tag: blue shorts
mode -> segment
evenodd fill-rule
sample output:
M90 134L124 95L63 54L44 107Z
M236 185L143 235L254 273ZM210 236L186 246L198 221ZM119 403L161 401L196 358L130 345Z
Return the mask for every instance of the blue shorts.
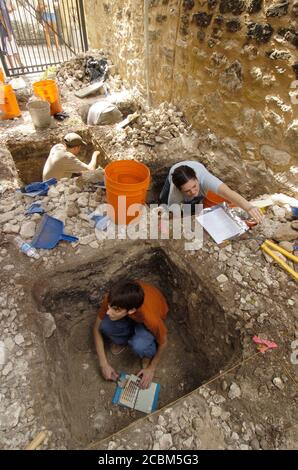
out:
M56 17L55 13L51 13L46 12L42 13L42 19L47 22L56 22Z

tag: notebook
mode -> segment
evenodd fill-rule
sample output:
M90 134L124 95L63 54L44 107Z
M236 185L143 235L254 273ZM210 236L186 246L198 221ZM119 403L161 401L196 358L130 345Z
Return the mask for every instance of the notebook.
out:
M140 411L146 413L150 413L156 410L157 408L159 392L160 392L160 384L155 383L151 383L150 387L144 390L139 388L138 384L141 379L133 374L129 375L122 372L112 401L113 404L116 404Z

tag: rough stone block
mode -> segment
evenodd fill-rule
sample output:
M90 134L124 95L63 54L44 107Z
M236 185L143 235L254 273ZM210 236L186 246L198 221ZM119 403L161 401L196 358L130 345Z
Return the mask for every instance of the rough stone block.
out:
M208 14L204 12L200 12L193 15L193 20L197 25L198 26L205 28L209 26L211 22L212 18L212 14Z
M273 27L268 23L263 24L259 23L251 23L249 24L248 25L248 30L247 35L248 37L256 40L256 42L261 43L265 43L269 41L273 33Z
M275 2L267 9L266 14L267 17L279 17L284 16L287 14L289 5L289 1L287 0L279 0Z
M231 19L226 22L226 28L228 32L235 32L240 30L241 28L241 23L239 19Z
M251 1L247 8L247 12L252 14L257 13L262 9L263 4L263 0L251 0Z
M219 9L222 14L228 13L232 13L235 15L239 15L245 11L245 9L246 5L244 0L221 0L220 3Z

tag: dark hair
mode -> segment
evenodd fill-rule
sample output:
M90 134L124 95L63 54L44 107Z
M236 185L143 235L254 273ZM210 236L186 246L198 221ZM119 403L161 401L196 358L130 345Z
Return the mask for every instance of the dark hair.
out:
M180 190L181 187L190 180L193 179L197 179L196 173L195 172L192 168L186 165L182 165L177 168L174 171L172 175L172 180L175 186Z
M111 307L116 307L126 309L126 310L137 309L143 304L144 300L144 292L141 286L137 282L129 280L122 280L113 285L110 290L108 296L108 302Z

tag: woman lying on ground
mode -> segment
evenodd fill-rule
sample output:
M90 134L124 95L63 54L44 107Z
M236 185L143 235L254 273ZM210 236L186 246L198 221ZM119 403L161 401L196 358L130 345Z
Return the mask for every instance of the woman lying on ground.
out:
M246 211L257 223L262 222L263 216L260 210L249 202L239 194L231 189L219 179L210 173L201 163L194 161L184 161L176 164L171 168L159 197L159 203L168 205L184 203L191 204L193 214L196 204L201 204L208 191L211 191L221 197Z

